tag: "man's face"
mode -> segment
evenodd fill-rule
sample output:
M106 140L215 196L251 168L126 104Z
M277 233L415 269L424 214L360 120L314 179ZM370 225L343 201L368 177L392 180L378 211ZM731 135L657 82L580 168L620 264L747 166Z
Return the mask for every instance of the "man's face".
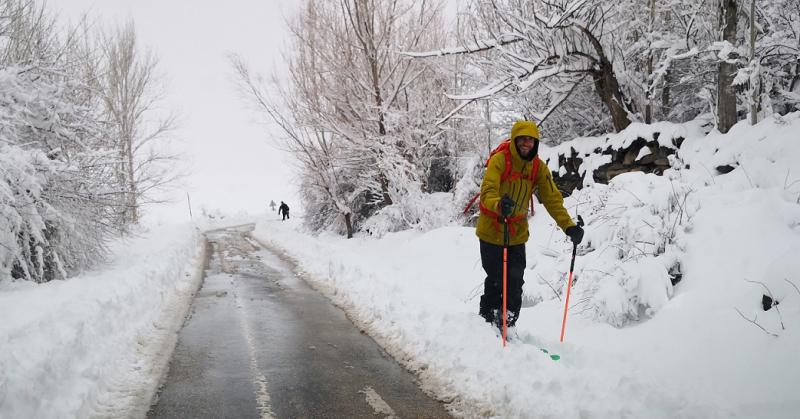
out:
M528 157L534 147L536 139L534 137L526 136L517 136L515 140L520 155L524 157Z

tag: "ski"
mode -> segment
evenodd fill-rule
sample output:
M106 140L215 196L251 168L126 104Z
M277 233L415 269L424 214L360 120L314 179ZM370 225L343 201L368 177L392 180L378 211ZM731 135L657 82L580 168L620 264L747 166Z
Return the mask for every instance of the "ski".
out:
M530 345L539 350L543 353L547 355L551 360L556 361L560 360L561 356L555 353L551 353L548 349L540 347L536 344L536 340L530 337L530 335L526 338L522 337L515 331L511 331L508 336L508 342L513 345L513 344L518 343L526 345ZM503 333L497 328L493 328L495 332L496 337L501 338Z
M552 360L556 361L560 360L560 355L556 354L551 354L547 349L543 348L537 348L541 351L549 356Z

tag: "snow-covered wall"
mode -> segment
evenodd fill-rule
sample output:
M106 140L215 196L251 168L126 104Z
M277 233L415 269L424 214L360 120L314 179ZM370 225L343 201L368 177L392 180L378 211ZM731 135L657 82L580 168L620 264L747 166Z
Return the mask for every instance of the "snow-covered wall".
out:
M660 174L675 163L672 156L686 138L702 137L712 128L712 124L705 118L699 118L688 123L680 124L668 122L660 122L651 124L633 123L622 132L594 137L580 137L553 147L541 145L540 154L554 172L554 180L561 190L570 195L574 189L599 182L607 184L610 179L622 173L638 171Z

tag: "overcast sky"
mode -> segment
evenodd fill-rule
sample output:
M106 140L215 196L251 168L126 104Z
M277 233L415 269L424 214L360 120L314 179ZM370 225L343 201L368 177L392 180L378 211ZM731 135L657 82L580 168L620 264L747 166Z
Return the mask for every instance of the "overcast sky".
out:
M164 105L181 113L181 129L175 133L190 162L190 174L183 182L175 204L150 209L151 220L188 220L186 192L190 194L195 215L204 207L210 210L264 212L270 200L285 201L294 209L299 209L286 156L272 145L275 137L246 106L234 87L232 71L225 56L229 52L239 53L257 71L267 73L283 67L281 53L286 42L285 17L290 15L297 0L109 0L49 0L48 5L64 19L75 20L88 10L92 22L106 26L133 18L141 44L154 50L160 59L159 68L167 84L167 96Z

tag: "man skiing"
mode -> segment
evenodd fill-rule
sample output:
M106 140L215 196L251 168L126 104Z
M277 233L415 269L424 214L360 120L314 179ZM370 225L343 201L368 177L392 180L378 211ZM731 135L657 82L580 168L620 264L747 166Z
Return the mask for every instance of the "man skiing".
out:
M510 143L500 146L489 159L480 190L480 213L476 229L479 240L482 265L486 275L483 294L480 300L479 314L488 322L502 330L504 223L507 223L508 234L507 307L507 327L513 327L519 318L522 300L523 275L526 264L525 245L529 237L528 208L534 189L538 190L542 203L550 215L575 244L580 243L584 234L583 229L572 220L563 204L563 198L553 181L550 169L538 158L539 132L537 125L531 121L516 121L511 130Z
M282 213L283 217L282 220L285 220L289 218L289 208L287 204L282 201L281 202L281 206L280 204L278 211L280 216Z

